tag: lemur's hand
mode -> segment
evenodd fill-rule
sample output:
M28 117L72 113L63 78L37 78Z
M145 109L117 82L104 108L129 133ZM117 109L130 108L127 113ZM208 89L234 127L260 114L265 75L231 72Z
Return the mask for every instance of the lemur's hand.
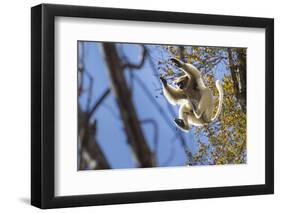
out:
M171 58L170 60L174 66L181 67L182 67L182 63L184 63L179 60L180 59L175 58Z
M167 80L162 76L160 76L160 81L165 85L167 85Z

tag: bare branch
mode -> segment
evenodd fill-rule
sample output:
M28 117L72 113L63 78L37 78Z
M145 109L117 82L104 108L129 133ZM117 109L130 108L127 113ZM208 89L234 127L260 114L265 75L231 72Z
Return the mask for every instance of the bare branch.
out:
M124 64L123 63L123 68L135 69L139 69L144 65L146 56L147 54L147 49L142 45L141 44L142 49L141 58L139 63L137 64L135 64L128 62Z
M94 82L93 78L88 72L84 72L88 74L87 75L89 79L89 85L88 92L87 105L87 109L89 112L92 98L93 82Z
M166 114L162 108L154 99L155 98L150 98L159 111L163 116L166 122L171 129L174 130L175 128L171 123L170 119ZM182 133L183 132L179 132L178 131L177 136L182 146L185 151L189 150L188 146L186 145L184 137ZM149 56L148 59L151 66L154 76L157 77L159 76L157 69L154 66L154 64L151 58ZM171 105L167 103L167 106L169 110L171 115L174 116L175 116L175 114L172 108L171 109ZM144 90L147 94L149 97L151 96L149 92L149 91L146 90L148 89L144 89ZM143 84L142 88L146 87L141 81L142 85ZM158 84L160 84L159 82Z
M153 139L154 145L154 153L158 152L157 151L158 145L158 135L159 137L158 131L159 127L158 129L157 121L156 123L155 120L151 119L145 119L141 121L139 121L143 124L151 124L154 130L154 135Z
M171 149L170 148L170 153L167 159L163 162L161 166L169 166L169 165L174 158L175 156L175 149L173 145Z
M167 115L167 114L163 109L159 103L155 101L154 96L152 96L150 92L147 88L146 86L141 80L138 76L135 76L136 81L137 81L142 88L144 92L145 92L147 96L150 100L152 104L156 107L158 111L163 117L166 123L173 131L177 129L176 128L172 123L170 119ZM179 139L182 146L183 146L184 150L188 150L189 149L186 144L185 141L185 140L181 132L178 132L177 135L178 139ZM172 110L169 105L167 105L171 114L174 116L174 114Z

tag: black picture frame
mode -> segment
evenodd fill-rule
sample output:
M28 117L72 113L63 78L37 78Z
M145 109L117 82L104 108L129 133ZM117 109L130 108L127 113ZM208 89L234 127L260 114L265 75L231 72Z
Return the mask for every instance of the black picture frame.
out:
M42 4L31 8L31 103L31 204L43 209L50 208L69 207L113 204L147 202L189 199L208 198L269 194L274 193L274 20L269 18L262 18L231 16L155 11L120 9L105 8L97 7L73 6L46 4ZM265 184L259 185L236 186L208 188L153 191L122 193L102 194L64 196L56 197L54 194L54 179L55 175L54 166L54 152L55 111L54 58L54 21L57 16L69 17L94 18L121 20L191 24L246 27L265 29L266 35L265 62L266 60L265 68L266 76L265 80L266 90L266 112L265 159Z

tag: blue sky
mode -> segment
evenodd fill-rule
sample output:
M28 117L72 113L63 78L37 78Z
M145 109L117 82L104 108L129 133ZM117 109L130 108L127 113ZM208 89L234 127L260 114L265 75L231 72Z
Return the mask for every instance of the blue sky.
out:
M153 120L157 122L158 136L157 145L155 145L154 134L154 128L152 124L148 122L142 123L142 128L146 141L153 152L157 146L156 154L158 166L181 166L185 165L186 159L186 154L180 142L175 135L180 133L185 139L186 145L191 152L196 152L197 146L193 131L186 133L179 131L173 123L173 119L177 114L178 107L169 105L161 93L160 87L159 76L155 76L155 70L152 69L150 62L146 60L144 65L141 69L133 71L128 70L124 71L129 88L133 91L133 103L140 121L144 121ZM97 120L97 140L104 152L106 157L112 168L120 169L121 168L134 168L135 164L129 147L127 144L127 140L119 114L113 93L111 93L100 106L91 119ZM92 93L93 104L106 88L110 87L107 74L107 68L102 53L99 42L84 42L84 62L85 70L94 78ZM117 44L117 48L122 45L123 52L129 61L136 63L139 61L141 50L139 45L127 44ZM158 45L146 45L152 59L152 63L156 65L159 60L167 59L170 56ZM81 96L78 101L84 110L86 107L87 100L86 96ZM130 77L130 72L133 72L134 78L133 84L131 84ZM85 78L84 87L89 87L89 82ZM146 90L142 88L140 82L146 86ZM216 78L221 78L222 74L217 74ZM163 113L168 117L169 121L163 117ZM226 69L221 66L218 66L217 69ZM171 108L172 108L174 115L171 114ZM79 49L79 55L81 55L81 49ZM163 112L159 111L160 106Z

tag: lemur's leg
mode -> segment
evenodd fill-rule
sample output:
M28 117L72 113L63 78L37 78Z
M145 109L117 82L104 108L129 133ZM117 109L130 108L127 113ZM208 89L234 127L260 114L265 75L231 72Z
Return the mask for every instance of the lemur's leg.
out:
M210 122L211 116L212 116L213 104L212 94L210 90L208 89L204 89L206 90L202 90L201 95L200 102L199 100L198 106L196 110L194 110L194 115L195 115L197 119L201 119L205 122L207 123Z
M185 105L182 105L179 110L179 118L175 118L174 121L174 122L177 126L179 128L183 131L184 131L188 132L189 130L188 117L190 112L190 108L189 110Z

